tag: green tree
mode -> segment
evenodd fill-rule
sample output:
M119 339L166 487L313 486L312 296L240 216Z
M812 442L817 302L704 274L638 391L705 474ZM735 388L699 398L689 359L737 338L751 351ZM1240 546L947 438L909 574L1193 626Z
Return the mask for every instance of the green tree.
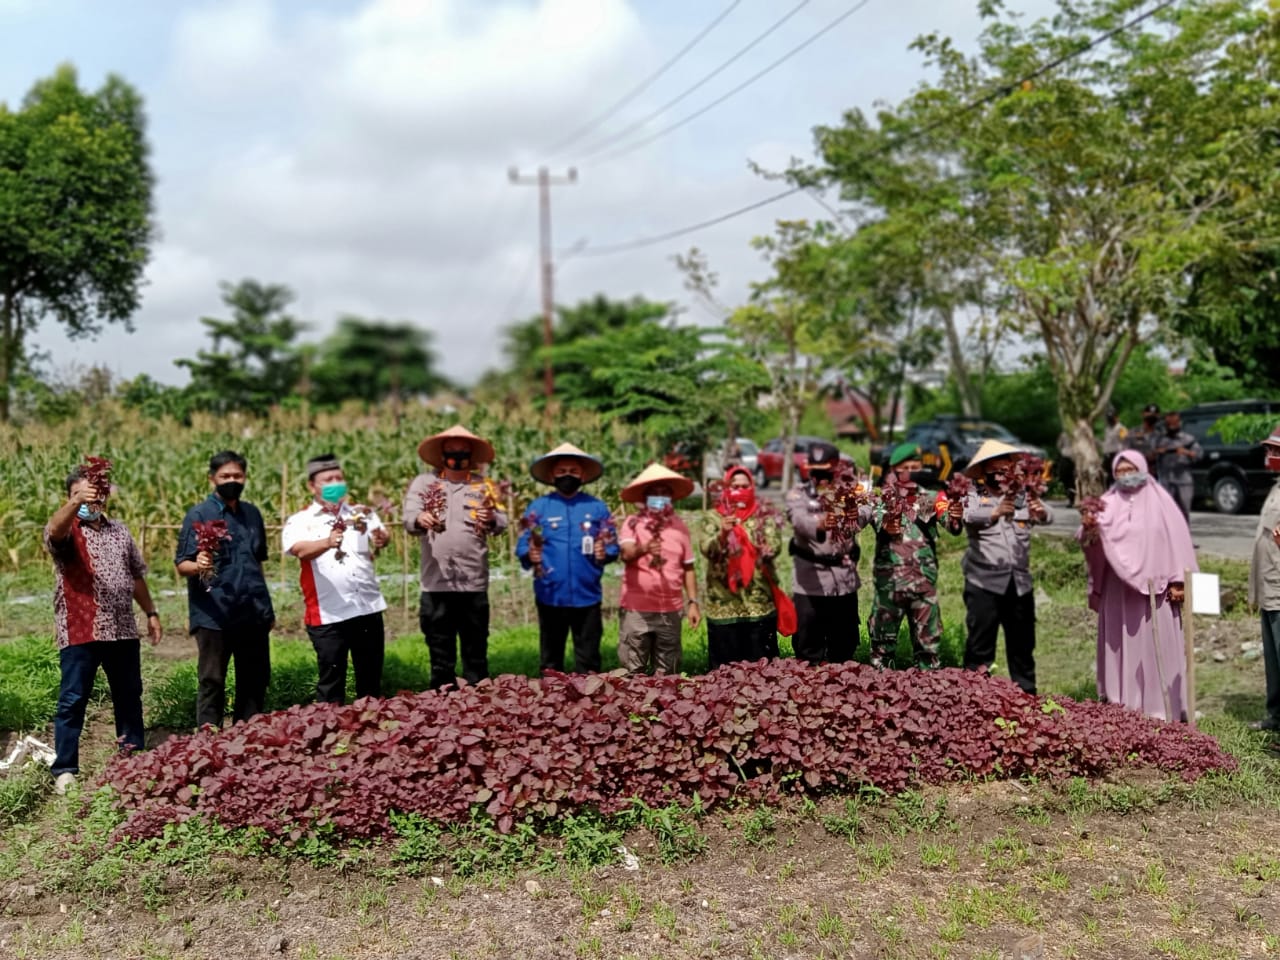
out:
M1138 0L1062 0L1058 16L1026 25L1005 16L999 0L982 0L979 11L990 21L972 58L934 34L916 42L939 77L879 116L875 126L854 110L840 127L818 129L819 175L839 185L846 199L887 217L906 202L885 203L870 183L881 170L876 157L948 171L945 202L931 201L929 177L902 189L921 198L942 235L959 241L947 269L953 277L982 280L963 300L998 307L1008 328L1038 340L1055 381L1061 418L1069 431L1084 493L1101 489L1101 469L1093 429L1141 338L1167 326L1194 270L1229 251L1247 248L1263 232L1276 196L1271 141L1279 109L1274 93L1274 22L1246 0L1183 0L1144 25L1118 31L1109 43L1090 47L1098 33L1119 26L1143 6ZM1033 81L1015 82L1055 63Z
M727 341L721 328L699 328L636 315L630 323L554 347L550 354L561 373L556 382L557 398L565 407L597 411L606 419L641 426L647 434L665 445L682 439L703 448L715 434L731 435L744 411L769 384L763 370L731 342Z
M222 300L231 309L232 319L200 318L212 343L212 349L199 351L196 358L175 360L175 364L190 371L191 381L186 391L193 409L219 413L235 410L263 414L286 398L298 384L301 372L301 358L295 341L304 326L285 311L295 298L290 288L246 279L235 285L222 283Z
M130 329L130 319L140 304L140 289L154 231L152 216L153 176L149 166L141 97L123 80L112 74L96 92L82 91L73 67L63 65L50 78L37 82L15 112L0 102L0 421L9 420L9 383L22 357L25 336L51 315L72 338L96 336L104 323L120 322Z
M336 331L319 344L315 364L310 370L310 398L319 404L338 404L350 398L373 404L391 397L398 401L409 395L432 394L449 385L437 371L438 357L432 348L433 334L410 323L369 320L354 316L340 317Z

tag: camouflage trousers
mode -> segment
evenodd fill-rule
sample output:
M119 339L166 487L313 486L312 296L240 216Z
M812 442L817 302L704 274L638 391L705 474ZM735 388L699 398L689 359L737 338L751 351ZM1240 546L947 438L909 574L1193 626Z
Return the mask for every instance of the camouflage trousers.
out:
M868 623L871 653L870 664L878 668L883 667L892 662L898 642L899 628L904 615L907 619L916 665L930 670L939 666L939 647L942 630L942 624L935 586L927 581L916 581L907 590L892 581L877 581L872 610Z

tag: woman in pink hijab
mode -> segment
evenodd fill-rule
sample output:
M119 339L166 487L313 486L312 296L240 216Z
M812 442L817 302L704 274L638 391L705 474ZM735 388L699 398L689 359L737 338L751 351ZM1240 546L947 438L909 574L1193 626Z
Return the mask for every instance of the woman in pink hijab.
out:
M1144 456L1128 449L1117 454L1113 461L1114 486L1102 496L1102 510L1090 510L1082 504L1082 524L1076 535L1084 549L1089 575L1089 607L1098 613L1097 687L1101 700L1119 703L1153 717L1185 721L1185 657L1182 610L1186 572L1198 570L1189 528L1173 498L1149 477Z

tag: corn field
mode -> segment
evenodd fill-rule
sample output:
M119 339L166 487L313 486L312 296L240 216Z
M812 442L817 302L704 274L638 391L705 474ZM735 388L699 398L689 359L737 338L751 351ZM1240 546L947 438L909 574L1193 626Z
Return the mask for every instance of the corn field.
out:
M616 508L620 488L659 453L651 441L588 414L558 414L549 418L530 409L470 409L447 413L418 407L405 410L398 418L389 411L352 410L317 414L306 420L301 413L280 411L264 419L241 416L196 418L190 427L168 420L150 420L111 402L86 410L79 418L55 426L0 429L0 565L11 570L48 562L41 545L42 526L65 499L64 481L68 472L88 456L104 456L113 462L112 482L117 487L108 511L127 524L138 538L145 525L145 552L154 564L173 553L177 529L187 509L209 494L208 462L211 455L226 448L238 451L249 461L245 498L259 506L269 527L311 499L305 484L305 461L330 450L343 461L353 501L377 504L387 498L397 506L389 525L395 527L403 493L414 476L425 468L415 452L421 439L459 422L494 443L496 458L487 475L512 480L517 510L543 491L528 474L529 462L561 442L568 441L605 460L605 474L590 490Z

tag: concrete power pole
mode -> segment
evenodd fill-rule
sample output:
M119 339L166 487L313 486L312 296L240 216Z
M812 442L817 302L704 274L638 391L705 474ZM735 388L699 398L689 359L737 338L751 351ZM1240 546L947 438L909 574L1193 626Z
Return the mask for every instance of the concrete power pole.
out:
M513 167L508 170L510 183L521 185L537 185L539 189L539 226L541 269L541 290L543 321L543 346L549 349L552 345L553 313L554 309L553 290L554 268L551 237L550 186L576 183L577 177L576 168L569 168L564 177L552 177L547 167L540 167L535 177L521 177L517 168ZM544 393L548 400L552 397L554 388L552 363L548 354L544 367Z

